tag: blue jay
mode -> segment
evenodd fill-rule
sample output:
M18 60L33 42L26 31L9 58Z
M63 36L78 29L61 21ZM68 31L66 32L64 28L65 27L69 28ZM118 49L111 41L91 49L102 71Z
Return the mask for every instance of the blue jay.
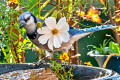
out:
M43 49L49 53L48 56L52 56L53 51L59 51L63 50L68 51L72 44L79 39L95 31L101 30L105 29L119 27L116 25L106 25L95 27L83 29L78 29L71 27L69 27L69 31L68 32L70 36L70 40L68 42L64 43L62 43L60 48L55 48L52 50L48 48L47 44L41 45L43 44L39 43L38 38L43 34L39 34L37 31L37 27L36 24L39 20L39 22L43 22L45 21L35 16L30 12L26 12L24 13L21 15L20 14L19 21L20 24L19 27L20 28L24 27L26 30L27 35L28 37L33 43L34 44L41 49ZM43 24L44 26L46 25L44 24Z

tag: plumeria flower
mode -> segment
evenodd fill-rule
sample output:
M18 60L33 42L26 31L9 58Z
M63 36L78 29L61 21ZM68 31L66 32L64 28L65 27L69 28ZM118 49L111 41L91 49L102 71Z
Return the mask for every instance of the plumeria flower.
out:
M56 19L53 17L49 17L45 19L45 24L47 25L41 28L43 29L39 28L38 31L39 34L44 34L38 38L38 41L42 44L46 44L48 41L48 48L52 50L55 48L60 48L63 41L64 42L68 42L70 38L70 36L68 32L69 30L69 26L67 22L66 23L66 19L67 18L63 17L59 20L57 24L56 23Z

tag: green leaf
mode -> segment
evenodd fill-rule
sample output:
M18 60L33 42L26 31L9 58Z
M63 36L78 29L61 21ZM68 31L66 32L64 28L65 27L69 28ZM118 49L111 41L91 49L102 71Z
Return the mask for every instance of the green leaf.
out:
M21 58L23 57L19 54L17 54L19 58Z
M11 47L10 47L6 49L5 48L5 52L9 52L10 49L11 51Z
M19 46L22 46L24 44L21 42L19 42Z
M12 33L15 37L19 37L16 33L12 32Z
M3 58L6 59L10 59L10 57L11 53L9 53Z
M31 47L32 45L32 43L28 44L28 47Z
M24 38L23 44L25 45L27 42L26 38L25 40Z
M35 47L37 46L33 44L34 49Z
M12 44L16 45L18 42L19 41L16 41Z
M17 40L17 38L13 36L11 36L12 39L10 40L14 39ZM14 41L13 40L13 42L14 42Z
M2 51L4 55L5 57L6 55L6 51L5 53L4 47L2 47Z
M51 16L55 18L56 20L57 18L57 10L54 10Z
M49 0L47 0L40 8L39 10L41 11L48 3L49 2L51 1Z

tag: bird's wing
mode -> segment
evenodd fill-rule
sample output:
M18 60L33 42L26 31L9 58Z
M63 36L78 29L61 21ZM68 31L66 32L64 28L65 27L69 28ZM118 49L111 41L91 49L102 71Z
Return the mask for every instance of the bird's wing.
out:
M43 22L45 21L41 19L37 17L36 16L37 21L42 22Z
M81 29L74 28L70 26L69 29L68 34L69 32L70 36L73 36L79 34L83 36L85 34L86 37L87 33L90 33L96 31L107 29L111 28L120 27L117 25L101 25L103 26L98 26L89 28ZM39 22L43 22L43 26L45 26L44 20L41 19L37 17L36 18Z
M106 29L120 27L117 25L102 25L104 26L99 26L88 28L82 29L78 29L71 27L70 26L69 32L70 36L73 36L79 34L83 34L81 35L92 32Z
M36 16L37 21L42 22L44 27L45 26L46 26L44 22L45 21L41 19L37 17Z

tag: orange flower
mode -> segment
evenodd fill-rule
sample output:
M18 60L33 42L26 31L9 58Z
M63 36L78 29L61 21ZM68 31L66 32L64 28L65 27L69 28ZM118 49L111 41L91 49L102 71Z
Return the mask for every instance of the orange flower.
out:
M8 0L8 4L13 3L18 4L19 3L18 0Z
M95 11L91 8L90 8L87 13L87 17L86 15L87 18L91 18L92 14L93 14L95 13L91 11Z
M67 53L65 52L62 53L64 54L60 56L61 62L69 61L69 57Z
M87 13L87 16L85 16L89 19L90 17L93 21L97 22L101 22L101 20L99 16L99 14L100 14L98 10L97 10L93 7L89 9Z
M94 66L90 63L92 62L84 62L84 64L86 64L88 66Z
M85 12L83 11L76 11L77 15L79 16L79 15L83 17L85 14Z
M87 13L87 16L91 18L92 15L97 14L99 15L100 14L98 10L97 10L93 7L89 9Z
M99 16L100 15L95 14L91 16L93 17L91 19L96 22L101 22L101 20Z

